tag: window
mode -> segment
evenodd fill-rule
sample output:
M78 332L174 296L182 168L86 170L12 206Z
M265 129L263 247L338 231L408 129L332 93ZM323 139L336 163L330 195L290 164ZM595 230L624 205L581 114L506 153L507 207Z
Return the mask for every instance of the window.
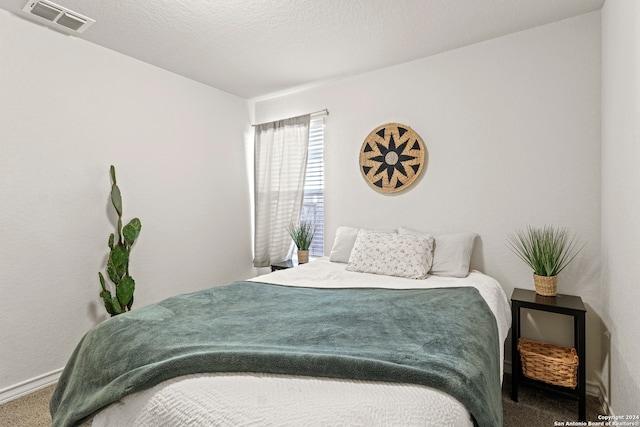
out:
M310 255L315 256L324 256L324 163L323 156L324 134L324 115L311 118L309 130L309 141L307 165L305 180L303 203L301 217L301 221L309 221L316 225L316 234L310 248Z

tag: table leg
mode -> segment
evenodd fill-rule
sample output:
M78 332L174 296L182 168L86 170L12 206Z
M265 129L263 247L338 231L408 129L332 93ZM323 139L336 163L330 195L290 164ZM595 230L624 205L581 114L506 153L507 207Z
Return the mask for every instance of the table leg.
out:
M579 315L575 316L574 331L574 336L577 343L577 349L579 361L578 368L578 381L579 403L579 421L586 421L586 343L585 320L585 312L580 312Z
M517 345L520 334L520 307L518 303L512 301L512 356L511 354L512 362L512 377L511 398L513 402L518 402L518 387L521 367L520 364L520 359L518 353Z

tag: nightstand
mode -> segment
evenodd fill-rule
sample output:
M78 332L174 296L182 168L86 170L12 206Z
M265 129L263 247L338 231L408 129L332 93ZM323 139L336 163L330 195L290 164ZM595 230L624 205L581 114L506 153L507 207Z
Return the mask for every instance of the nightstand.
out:
M271 271L281 270L291 268L297 265L297 261L295 264L292 260L287 260L279 262L278 262L271 264Z
M511 400L518 402L518 384L525 381L536 386L566 395L578 400L578 413L580 421L585 421L586 415L586 371L585 318L586 310L581 298L577 296L559 294L552 297L538 295L535 291L516 288L511 295L512 311L512 380ZM578 364L577 385L574 391L569 388L549 385L522 377L522 366L517 344L521 334L520 317L521 308L562 314L574 317L574 344L578 357Z

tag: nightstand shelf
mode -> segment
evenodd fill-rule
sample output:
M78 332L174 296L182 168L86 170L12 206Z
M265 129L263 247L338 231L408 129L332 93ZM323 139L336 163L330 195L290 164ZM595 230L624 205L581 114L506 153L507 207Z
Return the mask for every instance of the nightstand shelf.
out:
M559 294L553 297L541 296L534 291L516 288L511 295L512 309L512 380L511 400L518 402L518 385L522 383L531 384L546 390L561 394L578 400L578 413L580 422L586 419L586 381L585 377L586 371L585 318L586 310L581 298L577 296ZM579 362L578 367L577 387L573 389L565 387L549 385L542 382L522 377L522 368L520 356L517 346L518 341L521 335L520 312L521 308L555 313L572 316L574 320L574 346L577 352Z

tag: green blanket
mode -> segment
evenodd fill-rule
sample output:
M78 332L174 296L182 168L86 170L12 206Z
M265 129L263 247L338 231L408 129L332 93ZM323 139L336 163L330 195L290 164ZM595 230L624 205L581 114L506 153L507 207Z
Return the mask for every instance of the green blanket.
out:
M453 396L466 406L480 427L502 426L498 331L495 320L486 303L475 288L458 288L419 290L298 288L251 282L236 282L229 285L174 297L109 319L87 333L76 348L62 374L50 404L54 427L75 425L104 407L128 395L180 375L209 372L258 372L421 384L439 389Z

